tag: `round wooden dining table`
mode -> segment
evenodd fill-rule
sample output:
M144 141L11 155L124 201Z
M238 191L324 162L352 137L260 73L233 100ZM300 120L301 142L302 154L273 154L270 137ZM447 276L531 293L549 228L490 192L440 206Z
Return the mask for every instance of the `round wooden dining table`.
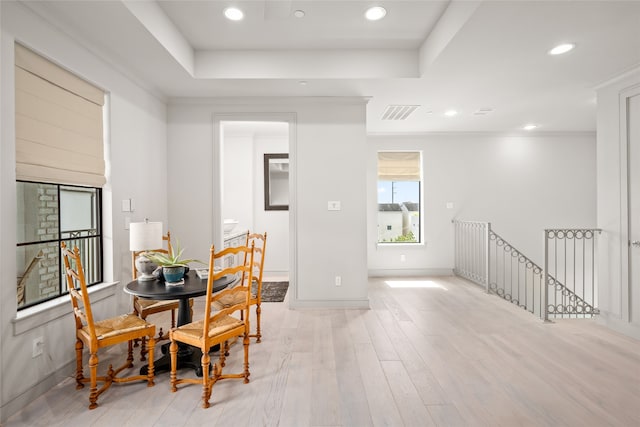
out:
M157 300L179 300L177 327L192 322L189 299L200 296L205 295L207 291L207 279L200 279L192 269L185 275L184 284L176 285L167 285L164 281L159 279L146 281L135 280L125 285L124 292L143 298ZM202 376L201 358L202 354L200 349L180 343L178 354L178 369L187 368L193 368L198 376ZM171 365L168 349L168 344L164 344L162 350L164 355L154 362L154 373L170 371ZM238 279L233 275L225 275L213 283L213 292L218 292L226 288ZM144 365L140 370L141 375L147 375L148 366Z

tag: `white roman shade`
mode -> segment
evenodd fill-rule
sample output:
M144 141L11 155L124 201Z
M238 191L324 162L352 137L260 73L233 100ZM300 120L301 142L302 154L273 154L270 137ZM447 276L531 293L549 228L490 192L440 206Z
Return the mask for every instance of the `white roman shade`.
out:
M104 92L100 89L24 47L16 43L15 48L16 155L16 175L18 180L60 183L96 187L101 187L105 182L105 172L103 130L103 116Z
M421 181L421 157L420 152L378 152L378 180L385 181Z

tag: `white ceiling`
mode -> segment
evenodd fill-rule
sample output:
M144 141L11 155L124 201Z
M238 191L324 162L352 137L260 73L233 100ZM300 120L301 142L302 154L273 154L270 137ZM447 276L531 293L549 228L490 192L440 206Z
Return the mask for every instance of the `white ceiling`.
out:
M24 3L112 63L142 85L167 97L244 96L371 96L367 109L367 128L370 133L457 132L514 132L530 121L539 125L535 132L595 131L595 88L610 79L640 66L640 1L433 1L285 0L237 1L215 0L181 1L49 1ZM395 104L420 106L404 121L381 121L386 106ZM388 15L380 22L368 22L362 17L366 8L374 3L385 6ZM232 4L241 6L247 16L241 22L229 22L222 17L223 9ZM575 51L554 58L545 53L556 44L569 41L577 44ZM452 107L461 113L449 119L442 114ZM305 10L304 18L293 17L294 10ZM482 109L492 109L489 114L473 114Z
M178 28L195 50L228 49L332 49L338 48L379 49L417 49L447 6L448 1L393 1L393 13L389 12L388 18L376 23L362 19L365 10L371 2L343 0L287 1L173 1L158 1L161 8ZM224 8L234 3L239 4L245 13L245 19L240 23L227 20L223 15ZM305 10L305 16L299 19L292 15L295 10Z

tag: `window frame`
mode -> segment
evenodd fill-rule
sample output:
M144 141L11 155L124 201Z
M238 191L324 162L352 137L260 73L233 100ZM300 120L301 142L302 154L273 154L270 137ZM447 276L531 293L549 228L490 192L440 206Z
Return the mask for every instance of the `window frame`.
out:
M405 150L379 149L376 152L376 227L376 245L392 246L405 245L417 246L424 245L423 227L424 209L423 198L424 200L423 189L424 174L423 165L423 152L420 150ZM379 197L379 182L414 182L418 184L418 190L417 188L419 210L418 211L419 217L417 235L415 235L416 241L379 241L379 231L380 227L379 218L380 209L379 207L381 203ZM416 181L404 180L398 180L394 181L385 179L381 180L378 169L379 161L379 153L417 153L419 157L420 178Z
M35 240L20 242L16 242L16 250L21 247L25 247L45 244L56 243L58 248L58 266L59 270L58 279L58 293L49 297L40 299L36 301L17 306L17 311L19 312L25 309L32 308L69 294L64 274L60 246L60 242L64 242L95 239L97 247L97 253L93 263L95 261L97 273L93 281L86 282L88 287L103 283L104 273L103 228L102 195L102 188L60 183L23 180L18 179L15 183L37 184L41 184L49 186L55 186L57 193L57 238L39 241ZM61 188L70 187L88 190L94 190L96 196L94 216L96 221L95 228L95 234L84 236L63 236L70 231L62 232L61 192ZM84 230L71 230L75 232Z

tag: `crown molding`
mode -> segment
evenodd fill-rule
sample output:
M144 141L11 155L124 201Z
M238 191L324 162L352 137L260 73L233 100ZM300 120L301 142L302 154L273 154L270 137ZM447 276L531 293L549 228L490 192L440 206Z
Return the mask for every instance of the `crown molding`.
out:
M358 96L330 96L322 97L314 96L306 97L284 96L265 96L263 97L177 97L168 99L168 106L183 105L230 105L237 106L276 105L314 105L318 104L329 105L366 105L372 97Z
M454 131L450 132L368 132L366 137L374 139L379 139L391 137L408 139L418 137L515 137L522 138L571 137L596 137L596 131L551 131L547 132L513 131L505 131L485 132L475 131L465 132Z

